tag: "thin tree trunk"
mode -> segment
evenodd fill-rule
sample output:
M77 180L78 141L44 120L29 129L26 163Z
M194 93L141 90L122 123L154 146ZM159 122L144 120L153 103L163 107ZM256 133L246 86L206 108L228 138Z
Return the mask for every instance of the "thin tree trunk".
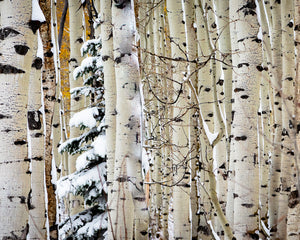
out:
M40 31L43 45L44 59L44 64L42 70L42 82L44 101L45 121L46 125L45 130L45 150L44 154L45 162L45 171L47 194L48 201L47 206L48 208L47 215L49 222L50 235L50 239L58 239L58 232L56 220L56 202L55 187L52 181L52 174L51 176L52 168L52 143L51 139L52 121L55 101L56 81L56 76L54 59L54 55L52 49L53 44L52 41L51 13L53 1L45 0L40 0L40 5L46 19L46 21L41 27Z
M27 115L28 125L28 142L29 152L28 157L30 160L31 186L30 199L28 199L28 208L30 216L29 223L29 239L46 239L46 220L45 211L46 213L45 204L45 188L44 169L45 165L44 160L44 127L43 114L40 110L42 107L41 96L41 80L42 56L38 56L35 52L31 68L31 74L29 83L28 102L28 111ZM33 51L38 52L38 40L36 35L36 39L33 41L36 46Z
M107 126L106 133L106 143L107 165L107 179L108 193L111 193L114 176L115 149L116 135L116 86L114 65L113 48L113 34L111 10L111 0L101 0L100 5L101 12L100 13L102 25L101 26L102 51L103 69L104 74L105 102L105 122ZM109 239L113 239L113 230L112 221L110 213L110 210L113 199L111 198L112 194L108 194L107 204L108 210L108 233Z

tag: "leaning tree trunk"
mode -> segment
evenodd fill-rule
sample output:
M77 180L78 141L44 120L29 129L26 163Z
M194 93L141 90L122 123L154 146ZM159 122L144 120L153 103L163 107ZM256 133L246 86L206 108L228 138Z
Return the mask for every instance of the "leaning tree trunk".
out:
M259 170L257 144L257 113L259 106L259 89L261 65L262 61L261 42L257 38L259 28L257 17L255 0L250 4L245 0L239 0L237 3L238 10L237 11L238 18L236 24L237 38L239 58L239 62L235 70L237 74L233 80L233 103L232 107L234 114L232 124L232 140L230 161L235 163L235 175L234 206L234 227L235 235L237 239L252 239L258 236L257 232L258 228L258 219L257 214L259 205L258 198ZM245 186L245 176L251 185ZM252 40L257 39L257 42Z
M112 194L113 201L111 205L110 212L113 230L113 235L114 239L147 239L148 221L148 214L143 187L142 176L141 156L142 151L141 140L141 115L140 82L138 59L136 48L136 31L133 0L127 1L120 4L113 2L112 7L113 38L116 84L117 101L116 104L116 136L114 177L112 191L108 194ZM133 225L135 228L133 232Z
M44 100L45 122L46 123L45 130L45 151L44 155L45 161L45 171L47 194L48 201L47 206L48 208L47 215L49 222L50 235L50 239L58 239L58 232L56 220L56 202L55 187L51 180L52 180L51 172L52 170L52 142L51 140L52 122L55 101L56 79L55 67L54 58L54 54L52 50L53 42L52 44L51 19L51 12L53 0L40 0L40 5L46 19L46 21L41 27L40 31L42 39L44 56L44 64L42 70L42 83Z
M0 163L0 185L1 189L0 206L0 214L1 218L0 231L0 239L27 239L29 228L29 215L28 202L30 202L30 195L31 189L30 185L31 177L29 167L27 136L27 114L28 90L31 66L33 58L33 47L36 30L40 25L40 21L33 22L31 19L32 6L31 1L21 1L16 0L12 1L7 0L0 3L1 28L0 29L0 76L1 80L0 85L1 92L0 97L0 133L1 147L0 154L1 158Z

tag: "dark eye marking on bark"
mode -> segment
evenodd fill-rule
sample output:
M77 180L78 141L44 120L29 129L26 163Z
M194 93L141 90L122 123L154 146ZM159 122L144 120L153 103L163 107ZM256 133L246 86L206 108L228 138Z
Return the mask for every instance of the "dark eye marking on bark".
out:
M236 66L239 68L243 67L244 64L246 66L249 67L249 63L240 63Z
M43 160L43 157L36 157L32 158L32 160L41 161Z
M205 88L204 91L209 92L211 89L212 88Z
M238 141L245 141L247 138L247 136L243 135L244 136L239 136L235 137L235 140Z
M0 29L0 40L3 40L8 37L13 37L21 33L9 27L5 27L5 28Z
M32 204L32 189L30 189L27 200L27 205L29 210L31 210L35 208Z
M30 20L28 23L28 24L30 28L33 32L33 33L37 33L36 32L39 28L44 22L42 22L35 20Z
M128 3L130 4L131 1L129 0L114 0L115 4L116 7L120 9L121 9L125 8Z
M22 204L25 204L26 202L26 197L24 196L19 196L20 200L21 205Z
M246 99L250 97L247 95L242 95L241 97L242 99Z
M81 37L75 40L77 41L74 42L83 43L83 39Z
M41 129L41 124L42 126L40 118L41 112L39 111L28 111L27 115L28 125L29 129L32 130L37 130Z
M251 204L245 203L240 205L247 208L251 208L255 205L253 204L249 203Z
M45 53L44 54L45 57L52 57L53 56L53 52L50 50Z
M260 65L259 65L257 66L256 67L259 72L261 72L265 69Z
M300 31L300 24L296 24L298 25L295 25L294 30L296 31Z
M107 55L106 55L102 56L102 58L103 62L107 61L109 58L109 56Z
M290 22L286 25L291 28L293 27L293 22Z
M292 191L289 195L288 198L288 204L289 208L295 208L299 203L299 195L298 190L294 190L296 191Z
M13 66L9 65L4 65L0 63L0 74L10 74L25 73L25 71L21 69L19 69Z
M31 66L32 67L38 70L42 68L43 64L42 59L38 57L34 59Z
M8 119L13 118L11 116L7 116L7 115L0 114L0 119L4 119L4 118Z
M14 145L22 145L27 144L27 141L26 141L22 139L23 140L16 140L14 143Z
M243 6L239 9L238 8L237 12L242 11L243 11L243 12L245 16L248 15L252 15L252 16L256 15L256 10L255 12L256 6L255 0L248 0L248 2Z
M224 80L223 79L219 79L219 81L215 84L222 86L223 86L224 82Z
M235 92L245 91L245 89L241 88L235 88L234 91Z
M14 46L16 53L17 53L21 55L26 55L29 49L29 47L25 45L16 45Z

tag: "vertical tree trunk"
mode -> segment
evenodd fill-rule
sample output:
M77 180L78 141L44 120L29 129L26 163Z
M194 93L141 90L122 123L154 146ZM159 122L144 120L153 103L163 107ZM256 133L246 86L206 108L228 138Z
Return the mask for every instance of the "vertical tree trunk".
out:
M141 154L141 102L139 89L140 81L138 59L135 43L136 31L133 0L118 4L114 1L112 5L112 14L114 45L114 55L117 97L116 110L116 135L114 177L113 185L111 193L114 200L111 207L111 214L114 239L133 239L146 239L148 226L148 214L143 187L142 177Z
M261 65L262 61L261 41L252 41L257 38L259 30L257 19L255 0L250 2L243 0L237 1L237 13L238 17L236 25L239 54L239 62L236 68L237 74L233 80L233 107L234 114L232 123L231 162L235 162L235 189L233 193L235 198L234 201L234 228L236 239L252 239L258 236L257 232L258 228L258 192L259 176L257 142L257 113L259 105L259 97L257 89L259 89ZM245 176L252 185L246 186L244 183Z
M29 213L28 204L30 201L30 183L31 179L29 167L27 133L27 113L28 93L31 65L33 59L34 37L36 37L35 33L41 22L33 22L31 19L32 6L31 1L22 1L18 0L10 1L9 0L0 2L0 17L1 26L0 31L1 35L0 48L1 53L0 58L0 76L1 80L0 85L1 92L0 97L0 122L1 157L0 164L0 185L1 189L0 210L1 221L0 228L0 239L26 239L29 231Z
M45 170L46 184L48 200L47 207L48 207L47 216L49 221L50 235L50 239L58 239L58 232L56 220L56 202L55 187L53 183L51 182L52 178L51 174L52 168L52 142L51 140L52 122L55 101L56 79L55 67L54 58L54 54L52 48L53 45L52 40L51 13L53 1L51 0L40 0L40 5L46 19L46 21L41 27L40 31L43 45L44 59L44 64L42 70L42 82L44 101L45 121L46 125L45 130L45 150L44 154L45 162ZM56 169L52 170L56 172Z
M113 30L112 26L111 5L111 0L101 0L100 5L101 12L100 13L102 25L101 26L102 50L103 70L104 74L105 102L105 122L107 126L106 133L106 143L107 165L107 179L108 193L111 193L114 176L115 149L116 135L116 86L114 65L113 48ZM108 233L109 239L113 239L113 224L110 213L110 210L113 199L111 198L112 194L108 194L107 204L108 210Z
M29 239L46 239L46 230L45 187L44 171L45 167L44 156L44 123L43 114L41 111L42 107L41 96L41 81L42 55L37 55L38 51L42 52L42 50L38 48L38 40L36 36L33 42L37 46L32 49L35 51L33 61L31 67L31 74L29 83L28 102L28 111L27 115L28 125L28 141L29 153L28 157L30 160L31 184L30 200L28 198L28 208L30 216L29 223Z
M185 62L177 61L172 61L172 68L174 69L172 79L176 82L173 82L174 91L173 96L178 99L172 106L173 110L172 135L172 156L174 176L173 183L173 207L174 229L174 238L187 239L191 239L191 227L189 215L190 204L189 195L185 193L190 191L190 175L188 166L189 152L188 145L189 147L189 132L188 128L189 120L189 116L188 112L189 106L188 98L189 94L188 89L183 80L187 70L187 65ZM167 3L168 18L170 31L171 47L171 57L174 59L185 59L186 46L185 25L183 14L183 10L182 1L176 0L168 0Z
M199 144L198 140L199 136L198 121L199 110L196 101L195 96L190 93L191 97L191 108L189 114L189 141L190 161L189 166L191 170L191 188L190 193L191 219L190 219L192 227L191 234L192 239L198 239L198 228L200 221L198 209L199 207L199 199L197 185L197 178L199 159ZM184 2L184 8L186 27L187 49L187 54L189 61L194 61L197 57L197 36L196 32L197 30L194 25L195 19L194 0L189 0ZM197 64L190 62L188 68L188 74L194 87L197 88Z
M70 50L69 69L69 73L70 89L82 86L82 78L74 79L73 74L74 69L79 66L82 59L80 49L84 40L83 37L83 29L82 25L83 21L83 13L82 9L81 2L76 0L69 0L69 15L70 37ZM80 196L75 196L71 193L69 197L69 210L71 216L76 214L80 212L84 209L83 204L83 198ZM83 95L75 98L71 98L70 113L71 119L74 115L74 114L80 111L84 108L85 104L85 99ZM80 155L76 154L74 155L69 155L68 160L68 170L70 175L76 171L76 159ZM74 138L80 136L82 132L78 127L72 126L74 127L70 127L70 138Z

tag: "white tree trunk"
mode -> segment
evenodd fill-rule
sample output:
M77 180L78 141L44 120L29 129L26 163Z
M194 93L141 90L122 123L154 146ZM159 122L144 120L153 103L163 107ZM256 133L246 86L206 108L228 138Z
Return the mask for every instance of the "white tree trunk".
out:
M1 80L0 87L1 91L0 98L1 105L0 106L0 135L1 147L0 154L1 158L0 163L0 185L1 189L0 204L0 214L1 218L0 231L0 239L26 239L29 229L29 215L28 202L30 202L30 184L31 178L29 168L27 137L27 114L28 90L30 75L30 71L33 58L34 31L36 31L32 24L31 17L32 6L30 1L23 1L19 0L11 1L6 0L0 2L1 29L0 27L0 76Z
M231 155L231 162L235 162L235 188L233 193L235 198L234 201L234 228L236 239L252 239L259 236L256 232L258 229L258 196L259 172L257 144L257 113L259 106L259 91L260 77L260 67L262 63L262 58L261 41L257 40L257 35L259 30L256 12L256 5L253 0L249 5L248 1L241 0L237 1L237 13L238 17L236 25L239 54L239 62L235 70L237 74L233 80L233 93L234 99L232 108L234 112L232 124ZM252 185L245 185L245 176L250 184Z
M138 58L135 46L136 42L136 31L133 1L126 1L119 5L113 2L112 7L113 37L114 43L114 55L117 97L116 110L116 134L114 178L111 194L112 201L111 214L114 239L132 239L133 235L137 239L146 239L148 226L148 214L143 187L142 179L141 152L142 154L141 137L141 102L139 89L140 82Z

